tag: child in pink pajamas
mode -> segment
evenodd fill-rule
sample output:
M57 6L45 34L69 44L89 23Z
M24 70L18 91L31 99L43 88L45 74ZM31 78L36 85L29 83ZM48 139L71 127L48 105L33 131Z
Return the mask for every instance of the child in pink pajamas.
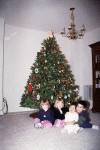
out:
M64 127L64 124L65 114L68 110L69 109L64 106L64 102L62 98L58 98L55 102L54 105L51 106L51 108L53 112L53 117L54 119L53 124L57 127Z
M35 122L34 127L37 128L46 128L47 129L52 128L53 118L52 112L50 108L51 105L50 104L49 100L45 99L47 100L42 100L40 104L40 112L39 110L38 118L35 118Z

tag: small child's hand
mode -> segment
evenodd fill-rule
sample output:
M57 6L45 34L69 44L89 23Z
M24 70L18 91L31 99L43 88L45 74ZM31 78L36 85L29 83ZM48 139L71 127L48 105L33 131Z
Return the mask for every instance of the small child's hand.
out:
M72 123L72 125L76 122L74 120L70 122L66 122L63 124L67 125L71 125Z
M68 125L68 122L65 122L64 125Z
M45 121L40 122L43 124L44 122Z

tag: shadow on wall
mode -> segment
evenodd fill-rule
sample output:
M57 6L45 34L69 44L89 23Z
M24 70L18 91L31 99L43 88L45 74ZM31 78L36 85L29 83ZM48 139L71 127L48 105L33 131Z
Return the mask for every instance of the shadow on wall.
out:
M89 112L88 111L90 107L90 102L86 100L83 101L85 101L87 105L86 110L86 112L89 118L90 118L90 116ZM90 119L90 120L91 120L92 119Z

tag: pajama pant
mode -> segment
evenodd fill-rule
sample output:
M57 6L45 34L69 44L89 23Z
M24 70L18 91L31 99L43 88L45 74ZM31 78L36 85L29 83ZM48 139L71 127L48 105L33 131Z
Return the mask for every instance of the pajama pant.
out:
M64 120L56 119L54 125L56 125L58 127L64 127Z
M45 119L42 123L41 120L39 118L35 118L35 124L40 123L45 127L43 128L47 128L46 129L52 128L52 123L50 121L46 120Z

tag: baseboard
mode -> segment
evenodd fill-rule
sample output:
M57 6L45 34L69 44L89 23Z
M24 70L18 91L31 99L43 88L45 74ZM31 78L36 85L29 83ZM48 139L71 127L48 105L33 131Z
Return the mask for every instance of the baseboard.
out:
M32 111L31 109L30 111L26 111L14 112L9 112L6 114L13 114L14 115L18 114L22 114L31 113L29 114L40 111L38 110L34 110Z
M3 113L4 112L0 111L0 115L3 115Z

